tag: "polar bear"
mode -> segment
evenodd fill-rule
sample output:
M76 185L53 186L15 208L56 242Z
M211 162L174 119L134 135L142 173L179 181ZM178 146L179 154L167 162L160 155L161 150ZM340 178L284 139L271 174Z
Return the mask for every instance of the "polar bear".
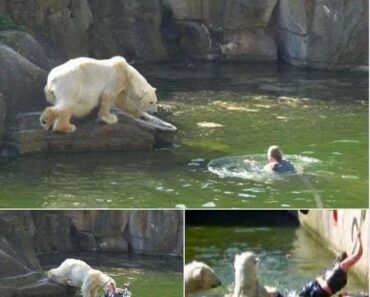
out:
M123 57L118 56L104 60L99 60L83 57L72 59L63 64L52 69L48 76L46 85L44 91L47 101L54 106L47 107L40 116L40 124L46 130L52 129L57 132L64 133L70 133L76 131L76 126L70 123L71 117L81 118L87 115L94 109L98 107L98 119L108 124L112 124L117 122L117 116L111 113L112 106L116 104L117 106L135 117L145 117L146 113L157 113L157 98L155 93L156 89L152 87L136 69L127 63Z
M264 286L260 284L257 278L256 263L257 265L258 259L253 252L245 252L235 256L234 264L235 276L235 280L234 289L231 297L274 297L278 296L278 292L275 288Z
M102 272L98 270L93 269L86 263L80 260L74 259L66 259L58 268L52 269L48 271L48 277L59 284L72 286L81 288L81 292L83 297L97 297L97 291L101 288L106 294L107 286L111 283L115 289L116 288L116 284L114 280L110 277Z
M185 265L184 271L185 289L185 296L189 296L189 294L205 291L209 289L214 288L222 284L215 274L214 270L204 263L203 262L193 261L192 263Z

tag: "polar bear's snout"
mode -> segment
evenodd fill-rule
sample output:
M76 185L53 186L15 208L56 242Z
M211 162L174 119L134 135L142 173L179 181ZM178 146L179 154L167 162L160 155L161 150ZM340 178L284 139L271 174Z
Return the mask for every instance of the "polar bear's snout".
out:
M156 89L152 87L150 87L150 89L145 92L141 99L141 110L145 110L148 113L152 115L154 115L158 113L157 100L156 93Z
M158 109L156 104L153 104L153 106L149 106L148 110L147 108L147 113L151 114L152 115L156 115L158 113Z
M220 280L216 277L214 284L213 283L212 288L215 288L221 285L222 284Z

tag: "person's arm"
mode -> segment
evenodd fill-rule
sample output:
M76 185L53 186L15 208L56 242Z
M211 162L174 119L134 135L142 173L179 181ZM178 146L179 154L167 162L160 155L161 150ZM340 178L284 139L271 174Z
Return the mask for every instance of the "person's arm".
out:
M244 159L246 160L243 160L243 162L249 164L253 164L258 163L254 160L248 159Z
M264 166L264 170L269 172L273 172L273 169L276 164L275 162L270 162L272 163L269 163Z
M340 264L341 269L344 271L348 271L348 269L356 263L357 263L360 258L361 258L363 251L361 238L361 234L359 231L358 236L359 244L359 248L357 252L343 260Z

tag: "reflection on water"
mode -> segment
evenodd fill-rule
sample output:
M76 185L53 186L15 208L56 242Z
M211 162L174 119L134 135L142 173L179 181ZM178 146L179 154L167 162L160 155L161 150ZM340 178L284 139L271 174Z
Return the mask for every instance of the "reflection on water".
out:
M150 82L157 87L160 102L171 107L174 114L168 120L179 128L175 148L150 152L46 155L21 158L11 162L0 164L0 207L174 207L178 205L189 207L316 207L311 188L299 180L274 180L270 183L254 179L220 178L208 170L207 165L211 160L226 157L256 154L263 155L271 144L279 145L285 154L302 158L310 158L321 161L305 169L315 190L322 198L324 207L368 207L368 109L367 105L368 89L367 75L362 73L307 71L285 66L263 65L207 64L188 69L179 64L146 66L141 69Z
M158 296L179 297L183 297L183 276L182 272L183 266L183 260L177 257L163 256L143 256L112 253L94 254L92 253L73 255L46 256L41 258L41 262L44 269L47 270L57 266L67 258L76 258L84 261L94 268L102 271L112 277L116 282L118 287L123 287L125 283L129 283L129 288L133 297L138 296Z
M296 227L214 227L193 227L186 227L186 263L195 260L202 261L208 264L213 268L223 284L223 286L200 295L209 296L223 296L232 290L232 284L234 280L234 272L233 265L235 255L245 251L251 251L257 254L260 259L258 267L258 274L262 284L276 287L282 293L286 291L290 292L299 290L302 286L316 277L323 274L333 263L334 256L324 249L308 235L303 229ZM366 286L350 275L345 291L353 292L365 292Z

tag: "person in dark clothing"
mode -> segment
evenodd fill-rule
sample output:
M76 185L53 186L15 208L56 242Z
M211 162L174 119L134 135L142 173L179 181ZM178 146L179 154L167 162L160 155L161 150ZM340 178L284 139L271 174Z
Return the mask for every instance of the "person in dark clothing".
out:
M115 289L112 283L109 283L107 286L107 290L104 296L105 297L116 297Z
M357 252L350 256L348 256L346 252L341 253L337 258L335 265L331 269L327 270L323 276L319 276L313 281L307 284L303 287L299 293L299 297L328 297L333 295L340 291L347 283L347 271L361 258L363 251L361 239L361 235L359 232L358 235L359 247Z
M288 161L283 159L282 157L282 153L279 148L278 146L274 145L269 147L267 154L268 164L263 168L268 171L272 171L278 173L289 173L293 174L297 172L294 166Z

